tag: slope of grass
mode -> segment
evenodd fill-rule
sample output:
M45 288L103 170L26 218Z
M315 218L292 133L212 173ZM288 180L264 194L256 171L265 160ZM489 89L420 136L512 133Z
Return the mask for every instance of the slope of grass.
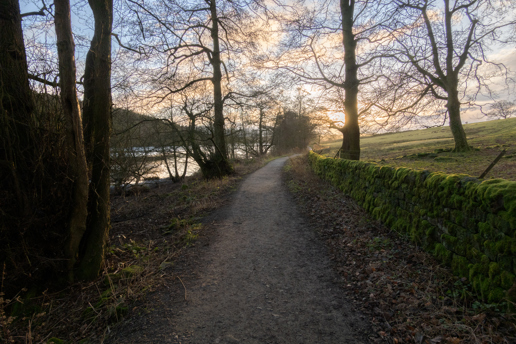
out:
M378 135L361 138L361 160L394 166L401 166L418 169L426 169L432 171L442 171L448 173L463 173L478 177L489 165L503 149L507 150L505 155L485 178L502 178L516 181L516 118L469 124L464 125L469 142L476 150L466 153L451 153L454 146L452 135L449 127L430 128L428 129ZM321 144L326 148L324 152L329 156L334 156L341 144L340 140Z

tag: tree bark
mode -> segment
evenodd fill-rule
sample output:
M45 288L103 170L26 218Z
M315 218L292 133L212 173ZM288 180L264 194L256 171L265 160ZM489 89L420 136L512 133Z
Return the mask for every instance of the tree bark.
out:
M110 146L111 116L111 85L110 81L111 71L111 38L113 14L113 0L88 0L94 15L95 25L95 31L86 60L84 84L85 93L84 100L84 119L88 164L90 168L91 178L89 193L87 231L81 243L81 260L79 266L79 274L82 279L92 279L96 277L101 269L104 258L104 252L110 225L110 210L109 199L110 177Z
M264 109L262 108L260 108L259 117L259 154L261 155L265 155L264 151L263 132L263 125Z
M17 206L25 216L29 216L30 208L24 188L29 177L24 179L24 175L31 173L30 163L33 159L33 146L31 136L32 115L34 108L34 102L28 80L27 66L19 5L18 0L0 0L0 129L0 161L5 161L2 168L1 173L9 174L13 185L5 185L6 189L12 187L16 198Z
M169 177L169 179L175 182L174 176L173 175L170 169L170 167L168 163L167 156L165 150L165 148L163 144L161 144L160 150L161 148L162 157L166 167ZM175 149L174 151L174 161L175 159ZM177 168L176 170L176 175L177 173Z
M454 152L463 152L471 150L471 148L468 144L466 134L463 127L460 114L460 101L458 97L458 92L456 88L453 90L448 90L448 98L447 107L450 121L450 127L454 139L455 145Z
M460 101L458 95L458 76L459 70L454 70L453 64L455 56L453 33L452 26L453 14L450 8L449 0L445 0L445 18L446 40L447 49L446 60L446 80L444 80L445 89L448 95L447 108L450 120L450 129L451 129L455 144L454 152L463 152L468 151L471 149L468 144L466 134L463 128L460 113ZM438 62L434 62L436 65Z
M189 154L187 150L185 153L185 162L182 175L181 178L182 179L184 179L186 175L188 168L188 164Z
M227 155L225 139L224 120L222 93L222 75L220 54L219 31L218 32L219 21L217 13L216 0L210 0L210 7L212 22L211 35L213 43L213 49L211 59L211 64L213 68L213 74L212 81L214 89L214 135L215 151L214 162L218 170L217 176L220 177L232 173L232 168L227 159Z
M242 136L243 140L243 144L245 148L246 160L250 159L249 158L249 151L247 141L246 133L246 129L244 121L244 116L242 111L240 116L241 120Z
M18 120L26 123L26 118L31 116L34 106L32 95L29 85L26 58L19 5L18 0L0 0L0 45L2 49L0 56L0 86L2 91L1 98L1 105L4 111L18 115Z
M345 123L342 131L343 135L343 141L341 149L341 157L345 159L356 160L360 160L360 132L358 120L358 102L357 100L359 81L357 76L358 68L356 61L356 41L353 32L353 24L354 0L340 0L342 20L343 43L345 55L344 59L345 65L345 79L344 83L345 97L344 103L345 111Z
M70 5L69 0L55 0L55 25L59 62L59 68L61 95L61 100L66 126L66 138L68 154L69 173L68 177L73 181L73 189L72 196L73 202L69 222L69 236L66 246L66 251L68 258L68 277L71 282L74 278L73 268L78 257L79 244L86 230L88 194L88 174L84 148L83 131L79 103L77 98L76 79L76 69L74 57L75 48L71 25Z

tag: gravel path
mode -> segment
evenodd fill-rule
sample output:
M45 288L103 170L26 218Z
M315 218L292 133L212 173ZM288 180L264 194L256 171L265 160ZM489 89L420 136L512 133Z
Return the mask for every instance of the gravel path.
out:
M133 319L112 339L112 343L158 343L162 342L183 343L367 343L367 325L357 314L352 311L337 284L338 278L332 269L324 246L302 217L281 182L281 170L287 158L282 158L273 161L247 178L235 195L231 205L218 211L208 219L215 228L208 244L198 250L194 276L181 278L187 292L187 301L177 301L164 291L153 296L157 303L148 313ZM175 282L172 294L184 293L182 284Z

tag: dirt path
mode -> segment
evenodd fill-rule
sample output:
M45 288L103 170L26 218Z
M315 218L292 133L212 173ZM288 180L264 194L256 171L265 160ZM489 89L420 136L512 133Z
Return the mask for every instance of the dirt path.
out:
M324 247L302 218L281 182L281 169L287 158L282 158L272 162L247 178L235 195L231 205L211 216L208 220L215 229L203 247L195 247L197 260L183 271L195 269L195 275L183 274L181 278L186 288L186 302L183 297L184 289L177 278L170 288L170 293L160 291L151 297L155 305L145 314L134 317L119 330L112 343L159 343L163 342L180 343L367 343L367 326L345 300L336 282L338 278L331 268L331 264Z

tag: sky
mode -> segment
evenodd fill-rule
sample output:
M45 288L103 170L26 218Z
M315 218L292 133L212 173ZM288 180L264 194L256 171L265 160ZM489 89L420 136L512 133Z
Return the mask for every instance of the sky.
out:
M91 26L91 21L87 22L79 18L75 12L72 15L72 23L76 37L76 59L78 63L78 75L82 75L83 63L88 47L88 43L93 33ZM516 46L512 45L507 45L502 48L494 49L489 53L489 57L504 64L512 71L516 71ZM498 78L492 86L494 98L500 100L506 99L516 101L514 86L507 87L501 78ZM487 118L482 115L478 108L465 106L463 108L462 118L464 123L469 122L469 123L487 120ZM30 0L21 0L20 6L22 13L38 11L42 5L39 2ZM91 12L86 1L80 0L76 4L82 16ZM482 96L478 96L476 103L484 107L484 111L489 110L488 104L493 100ZM47 31L45 38L51 41L54 34L53 30L47 26ZM41 38L41 32L30 32L25 25L25 36L35 35ZM117 51L119 47L113 38L113 52ZM33 18L26 18L23 23L29 23Z

